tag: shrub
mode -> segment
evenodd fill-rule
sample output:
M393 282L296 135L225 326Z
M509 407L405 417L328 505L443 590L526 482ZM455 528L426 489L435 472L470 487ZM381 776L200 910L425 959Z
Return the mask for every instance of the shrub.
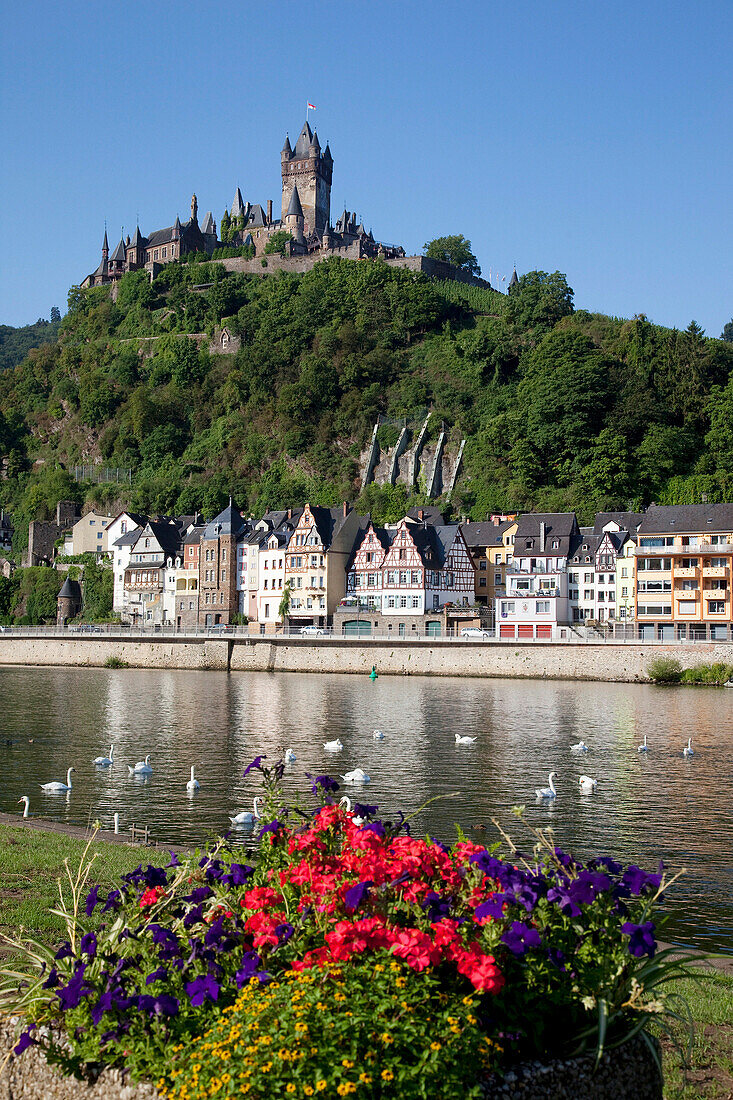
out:
M111 655L106 659L104 666L105 668L116 669L128 668L129 664L123 659L115 655Z
M663 657L659 657L652 660L647 667L647 673L650 679L658 683L674 683L680 681L682 674L682 667L679 661L675 658Z
M700 664L681 671L681 682L687 684L723 685L733 677L733 667L724 663L715 663L711 665Z

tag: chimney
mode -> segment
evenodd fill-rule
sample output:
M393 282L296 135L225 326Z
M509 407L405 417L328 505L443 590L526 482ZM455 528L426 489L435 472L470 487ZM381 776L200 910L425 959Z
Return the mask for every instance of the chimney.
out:
M287 510L287 519L290 520L292 519L292 508L289 507Z
M542 520L539 525L540 531L540 546L539 548L541 553L544 553L545 549L546 537L546 524Z
M419 509L418 512L418 519L421 523L424 519L424 513L423 509Z
M272 217L273 213L273 202L270 198L267 202L267 220L268 224L271 224L273 219Z
M347 516L348 512L348 502L344 501L343 504L343 514L344 520Z

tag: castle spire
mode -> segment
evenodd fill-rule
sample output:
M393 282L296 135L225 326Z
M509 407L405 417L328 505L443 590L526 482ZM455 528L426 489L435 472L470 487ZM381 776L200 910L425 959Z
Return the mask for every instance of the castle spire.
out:
M286 217L293 216L303 218L303 211L299 195L298 189L296 184L293 189L291 196L290 201L286 215Z
M105 224L105 229L103 242L102 249L102 256L105 260L108 258L109 250L107 234L106 226Z
M281 156L289 158L292 156L292 148L289 141L289 136L286 132L286 137L285 142L281 151Z
M518 278L515 264L513 272L508 285L508 289L510 290L514 287L518 285Z
M231 216L234 218L244 213L244 201L239 187L237 187L231 209Z

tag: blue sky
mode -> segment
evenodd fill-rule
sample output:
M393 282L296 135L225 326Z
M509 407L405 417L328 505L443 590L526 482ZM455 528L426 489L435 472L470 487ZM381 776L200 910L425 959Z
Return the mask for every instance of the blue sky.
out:
M157 0L125 3L30 0L3 8L4 51L0 80L1 203L5 242L0 270L0 323L24 324L65 305L67 289L97 266L106 218L111 249L139 220L144 233L187 217L192 190L198 195L200 216L211 208L218 223L238 184L249 201L279 203L281 148L286 130L297 136L309 99L321 142L328 138L335 159L332 217L346 204L382 239L417 253L434 236L460 232L469 238L486 276L537 269L566 272L578 307L626 317L644 311L654 322L685 327L693 317L713 336L733 317L733 143L731 74L733 7L730 3L620 2L436 0L264 0L259 4Z

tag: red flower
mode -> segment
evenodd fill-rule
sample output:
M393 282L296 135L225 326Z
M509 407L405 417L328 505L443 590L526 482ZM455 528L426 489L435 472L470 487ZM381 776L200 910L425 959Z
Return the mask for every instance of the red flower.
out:
M152 906L158 901L160 897L164 896L166 892L165 887L161 886L147 888L140 898L139 903L139 907L142 909Z

